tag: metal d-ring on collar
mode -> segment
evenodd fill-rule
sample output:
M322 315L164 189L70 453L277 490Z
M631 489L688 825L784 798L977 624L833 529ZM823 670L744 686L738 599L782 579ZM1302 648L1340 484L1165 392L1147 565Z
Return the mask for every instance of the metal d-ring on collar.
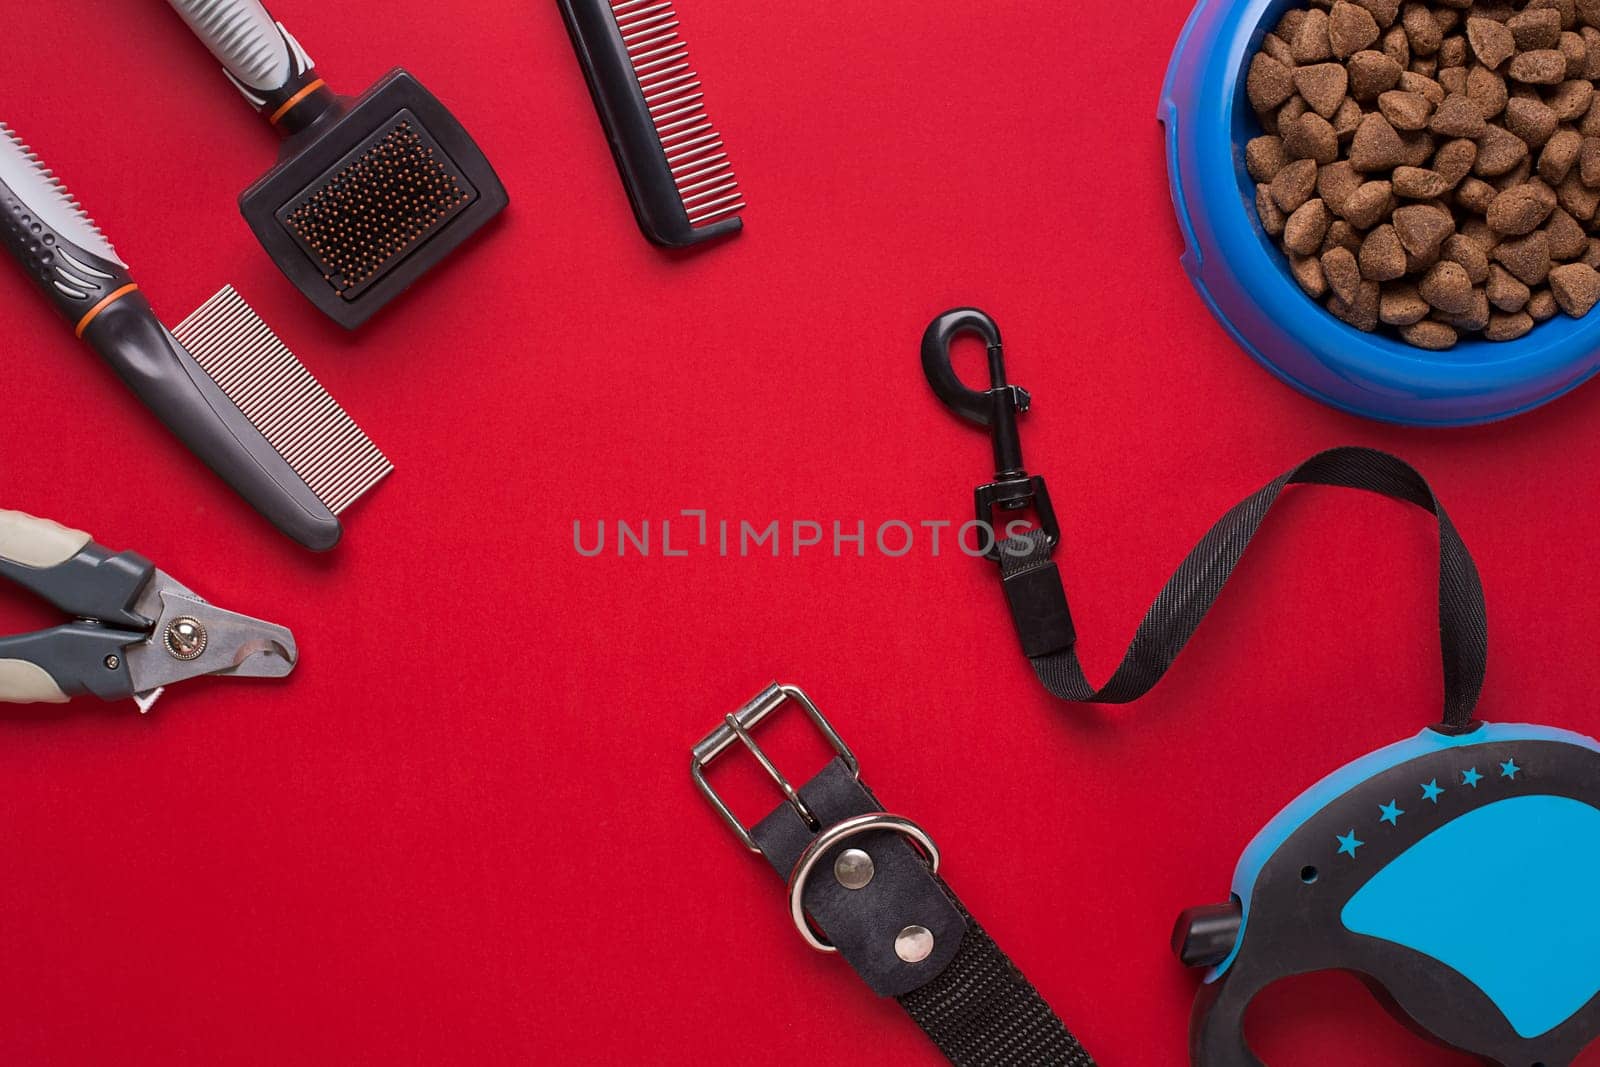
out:
M798 931L811 947L823 953L833 953L838 950L815 932L807 918L803 898L807 882L825 853L839 844L866 833L877 831L894 831L910 839L920 847L931 871L937 874L941 859L939 850L930 836L918 825L906 818L888 813L869 813L846 819L820 832L802 852L788 880L788 895L790 915Z
M1060 530L1043 477L1029 475L1023 464L1017 417L1031 408L1031 397L1025 389L1007 383L1003 347L998 326L990 316L976 308L957 308L939 315L928 327L922 340L921 355L924 372L936 396L958 415L991 431L996 474L994 482L975 489L976 519L993 531L988 557L999 561L1001 534L994 521L994 511L1020 511L1032 505L1051 548L1060 541ZM965 334L975 335L986 342L990 387L986 392L970 389L955 375L950 352L956 338Z

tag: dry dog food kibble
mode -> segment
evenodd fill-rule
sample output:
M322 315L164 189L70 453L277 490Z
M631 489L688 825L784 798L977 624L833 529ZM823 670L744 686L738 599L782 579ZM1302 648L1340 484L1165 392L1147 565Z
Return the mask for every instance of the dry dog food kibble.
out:
M1244 146L1245 168L1257 186L1256 209L1262 228L1284 248L1296 283L1334 315L1365 332L1385 328L1416 347L1441 351L1474 334L1492 341L1514 341L1560 313L1581 318L1600 304L1600 18L1600 0L1307 0L1307 6L1288 11L1264 41L1247 70L1246 93L1264 132Z

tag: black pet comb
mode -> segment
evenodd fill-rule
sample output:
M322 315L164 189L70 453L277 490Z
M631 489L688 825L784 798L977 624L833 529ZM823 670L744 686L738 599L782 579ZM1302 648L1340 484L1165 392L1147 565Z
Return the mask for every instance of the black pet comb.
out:
M301 46L256 0L168 0L212 52L245 98L288 138L277 165L240 196L241 212L275 263L316 306L347 329L359 326L504 208L509 199L491 165L458 120L408 72L396 68L356 101L340 97L328 88Z
M738 213L745 205L721 138L704 111L700 79L691 67L671 0L558 0L640 227L651 241L668 247L687 247L743 229Z

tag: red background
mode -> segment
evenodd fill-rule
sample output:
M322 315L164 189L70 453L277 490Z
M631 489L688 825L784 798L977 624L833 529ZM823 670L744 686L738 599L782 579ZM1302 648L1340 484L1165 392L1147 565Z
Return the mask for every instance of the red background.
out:
M690 787L688 746L773 676L806 686L855 747L871 785L940 841L950 883L1105 1064L1165 1067L1182 1062L1193 983L1165 948L1178 909L1225 897L1237 853L1268 816L1329 769L1424 726L1437 707L1432 526L1419 512L1353 494L1295 493L1168 681L1128 711L1058 707L1016 651L990 566L957 554L719 558L578 557L573 520L661 520L693 507L733 520L965 520L972 487L990 473L987 440L940 408L921 378L916 343L931 315L958 302L985 306L1005 328L1013 378L1036 395L1023 437L1030 466L1049 476L1067 534L1063 560L1088 666L1104 678L1169 569L1222 510L1311 451L1346 441L1398 449L1432 477L1482 566L1493 626L1486 716L1595 731L1600 577L1591 563L1600 386L1504 425L1444 433L1382 428L1300 398L1245 358L1210 319L1180 270L1154 102L1188 0L1109 6L903 0L816 6L681 2L685 31L751 204L741 239L687 258L659 254L635 230L554 4L279 0L275 7L337 87L354 92L403 63L455 109L498 167L514 201L501 223L355 338L318 317L259 251L233 205L276 146L175 16L155 0L10 4L3 115L70 181L170 323L231 280L386 450L399 470L353 512L340 549L315 558L275 534L141 411L18 274L0 270L7 376L2 503L90 530L111 547L136 549L219 603L293 626L304 660L288 682L190 682L141 719L128 704L18 710L2 718L0 1061L13 1064L815 1062L939 1062L912 1024L788 927L780 882L739 847ZM1274 990L1255 1014L1253 1035L1271 1065L1467 1062L1401 1030L1351 979L1322 977ZM743 771L719 776L752 820L773 802ZM6 592L0 624L46 624L49 612Z

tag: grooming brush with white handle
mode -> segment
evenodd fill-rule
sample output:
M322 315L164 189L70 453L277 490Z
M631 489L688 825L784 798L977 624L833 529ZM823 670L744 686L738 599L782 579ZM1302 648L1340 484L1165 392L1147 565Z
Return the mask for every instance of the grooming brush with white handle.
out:
M179 326L176 337L158 319L121 258L76 201L13 131L0 121L0 241L73 326L77 336L95 350L184 444L284 533L315 551L331 548L342 534L337 514L393 469L381 452L229 286Z

